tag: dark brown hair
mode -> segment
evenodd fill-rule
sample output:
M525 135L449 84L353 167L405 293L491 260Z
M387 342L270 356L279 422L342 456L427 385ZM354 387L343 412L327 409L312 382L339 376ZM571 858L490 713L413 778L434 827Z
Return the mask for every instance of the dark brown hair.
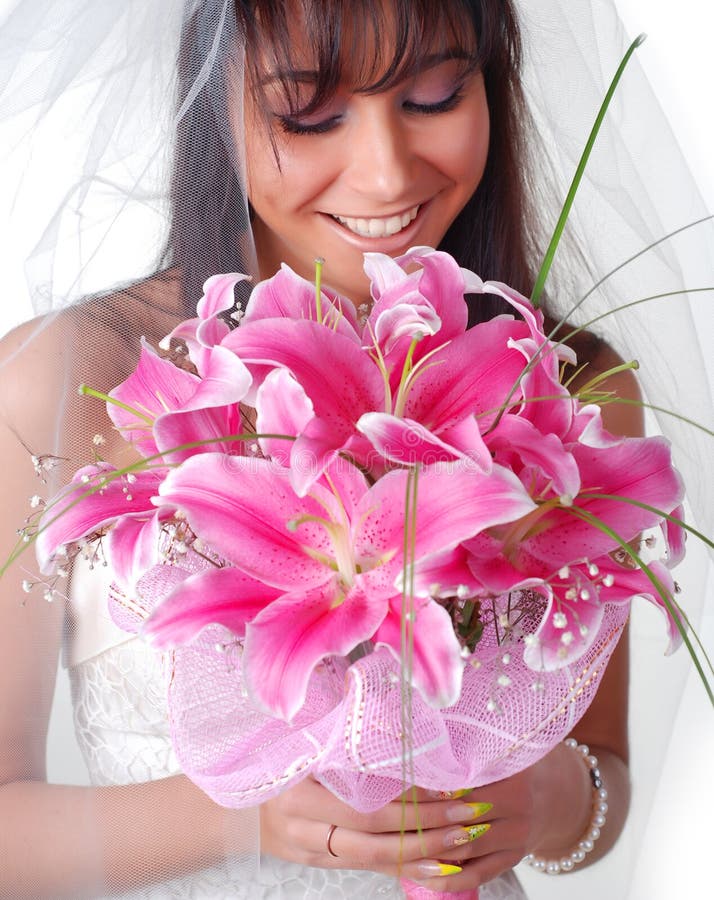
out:
M532 286L534 250L531 239L525 152L528 121L520 85L520 35L511 0L323 0L302 0L299 8L314 56L311 66L319 75L305 113L320 107L339 86L344 66L349 63L353 88L369 93L387 88L416 71L424 54L453 49L471 65L483 71L491 121L490 145L485 172L480 186L450 227L440 247L485 279L496 278L527 294ZM172 195L172 219L167 262L181 270L187 305L194 306L204 280L218 271L246 270L235 231L236 211L244 208L241 190L229 152L223 142L207 90L196 97L178 126ZM296 4L290 0L235 0L237 27L245 35L247 67L259 57L281 71L295 68L291 38ZM216 30L209 27L201 5L184 30L179 62L178 104L182 103ZM368 59L360 49L368 45L365 35L379 36L389 29L392 61ZM482 299L474 307L474 321L489 318L503 309ZM289 80L282 86L293 109L298 102ZM359 72L359 85L354 85L354 71Z

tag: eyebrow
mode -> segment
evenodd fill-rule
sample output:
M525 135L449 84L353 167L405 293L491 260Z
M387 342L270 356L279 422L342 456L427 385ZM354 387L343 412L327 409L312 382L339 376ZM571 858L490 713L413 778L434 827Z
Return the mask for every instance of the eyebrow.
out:
M316 83L319 79L319 71L307 69L288 69L275 71L267 74L260 79L259 84L263 86L277 81L281 82L292 81L300 83ZM427 55L420 64L419 71L425 71L452 60L468 61L476 65L478 60L477 55L461 49L451 49Z

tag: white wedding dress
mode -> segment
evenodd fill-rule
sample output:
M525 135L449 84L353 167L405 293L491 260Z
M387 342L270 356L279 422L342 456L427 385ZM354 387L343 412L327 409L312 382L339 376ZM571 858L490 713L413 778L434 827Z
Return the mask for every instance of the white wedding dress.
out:
M81 559L76 560L70 590L68 639L64 651L64 662L69 672L77 739L88 768L91 784L101 786L152 781L181 772L171 745L167 715L165 658L139 639L119 630L109 618L105 602L111 574L100 566L91 571ZM121 895L127 900L224 900L353 900L390 900L404 896L397 880L371 872L323 869L302 866L262 855L258 871L247 877L245 865L229 863ZM526 900L515 876L508 874L481 888L479 900Z

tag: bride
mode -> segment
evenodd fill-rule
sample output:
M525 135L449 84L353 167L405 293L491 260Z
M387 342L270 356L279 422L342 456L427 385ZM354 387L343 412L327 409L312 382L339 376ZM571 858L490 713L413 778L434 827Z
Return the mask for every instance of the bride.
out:
M10 554L32 498L61 483L95 449L118 466L129 460L127 446L108 430L100 408L76 397L79 383L107 392L131 372L142 335L154 345L194 308L207 276L232 269L267 278L284 261L310 279L315 255L325 256L324 281L363 307L370 302L361 256L369 249L396 255L415 245L440 246L476 272L529 292L570 166L605 87L599 76L582 86L595 49L610 65L620 52L618 24L609 4L489 1L241 2L45 3L17 3L4 28L18 54L7 94L11 110L26 83L30 118L40 138L47 122L61 123L76 160L33 262L52 247L52 276L37 278L51 292L38 305L44 315L12 332L1 344L0 457L3 461L2 559ZM549 861L569 857L593 825L589 770L566 744L521 774L457 797L421 798L423 838L409 819L401 836L402 806L397 800L371 816L359 816L310 778L253 811L218 808L178 771L170 746L165 697L166 661L115 627L102 608L112 574L78 560L66 589L47 604L25 555L0 580L0 817L3 821L0 896L15 897L399 897L398 873L443 891L481 887L481 900L525 897L511 870L527 853ZM598 694L573 734L595 754L609 794L607 820L587 864L606 853L621 832L629 805L627 718L628 649L625 637L616 650ZM612 160L600 159L595 165L577 225L587 261L575 246L549 291L548 313L556 320L589 285L640 243L601 176ZM59 652L69 672L78 740L90 771L91 787L50 784L46 781L45 744ZM651 334L623 315L624 324L606 332L615 349L589 332L576 347L591 376L648 344ZM641 292L642 270L635 270L594 295L582 322ZM623 436L642 433L639 407L611 405L603 414L608 429ZM668 259L648 265L647 281L679 285ZM608 383L623 398L637 400L640 390L630 374L619 374ZM621 136L611 128L609 148L619 160ZM31 90L45 95L37 119Z

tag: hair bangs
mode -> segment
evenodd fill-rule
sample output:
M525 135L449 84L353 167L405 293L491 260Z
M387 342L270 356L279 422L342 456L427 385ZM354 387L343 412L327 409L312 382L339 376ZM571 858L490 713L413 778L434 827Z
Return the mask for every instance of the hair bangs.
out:
M374 93L386 90L413 76L428 65L434 57L456 60L463 65L464 73L489 66L493 48L501 45L499 4L489 0L379 0L312 0L262 0L248 4L241 4L253 84L261 91L267 78L280 89L287 112L292 115L311 114L331 100L340 87L346 86L351 92Z

